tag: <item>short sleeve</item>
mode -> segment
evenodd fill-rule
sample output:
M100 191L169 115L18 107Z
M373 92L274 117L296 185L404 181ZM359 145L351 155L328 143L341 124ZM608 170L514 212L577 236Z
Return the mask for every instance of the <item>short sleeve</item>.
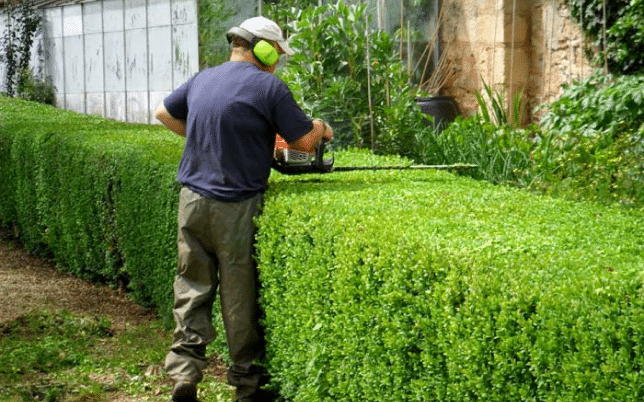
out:
M166 109L174 118L181 120L186 120L188 115L188 104L187 100L188 96L188 92L192 79L191 79L172 92L170 95L165 98L163 102Z
M278 130L278 134L285 139L287 143L291 143L297 140L309 132L313 129L313 124L311 120L302 110L293 97L288 87L285 94L281 98L276 107L276 119L275 123Z

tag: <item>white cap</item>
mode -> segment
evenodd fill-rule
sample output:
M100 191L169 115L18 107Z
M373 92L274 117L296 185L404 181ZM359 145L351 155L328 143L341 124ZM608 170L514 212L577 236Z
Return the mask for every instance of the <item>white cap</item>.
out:
M292 55L296 52L292 50L283 36L282 31L278 25L272 20L259 16L261 17L256 17L245 20L240 26L240 28L244 29L259 38L277 42L283 51L288 55Z

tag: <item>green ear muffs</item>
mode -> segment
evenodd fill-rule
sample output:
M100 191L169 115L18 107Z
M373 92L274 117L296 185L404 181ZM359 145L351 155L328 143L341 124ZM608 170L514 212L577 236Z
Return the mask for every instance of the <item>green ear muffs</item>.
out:
M275 47L266 40L260 39L253 47L253 52L256 57L259 61L265 65L270 66L276 63L279 59L279 55Z
M279 53L272 44L265 40L254 36L253 34L243 28L233 27L228 31L227 36L229 43L232 41L233 35L238 36L248 41L251 45L253 53L260 63L269 66L271 66L279 60Z

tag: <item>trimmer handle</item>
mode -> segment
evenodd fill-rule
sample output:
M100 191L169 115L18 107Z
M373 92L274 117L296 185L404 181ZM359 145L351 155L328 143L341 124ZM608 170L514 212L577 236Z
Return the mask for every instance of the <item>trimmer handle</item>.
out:
M316 168L320 170L320 171L324 171L324 162L323 158L325 150L325 144L324 139L321 139L319 143L316 148Z
M316 148L316 155L315 166L317 171L323 173L329 172L333 170L334 157L325 161L324 159L324 155L326 144L323 138L319 143Z

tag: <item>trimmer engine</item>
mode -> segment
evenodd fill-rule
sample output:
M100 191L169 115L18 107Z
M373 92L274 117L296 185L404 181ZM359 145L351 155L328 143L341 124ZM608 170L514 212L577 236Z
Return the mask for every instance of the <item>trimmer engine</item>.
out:
M291 150L285 140L280 136L276 134L276 140L274 152L273 168L283 174L325 173L331 172L333 169L334 157L324 160L325 143L321 140L314 153L307 153Z

